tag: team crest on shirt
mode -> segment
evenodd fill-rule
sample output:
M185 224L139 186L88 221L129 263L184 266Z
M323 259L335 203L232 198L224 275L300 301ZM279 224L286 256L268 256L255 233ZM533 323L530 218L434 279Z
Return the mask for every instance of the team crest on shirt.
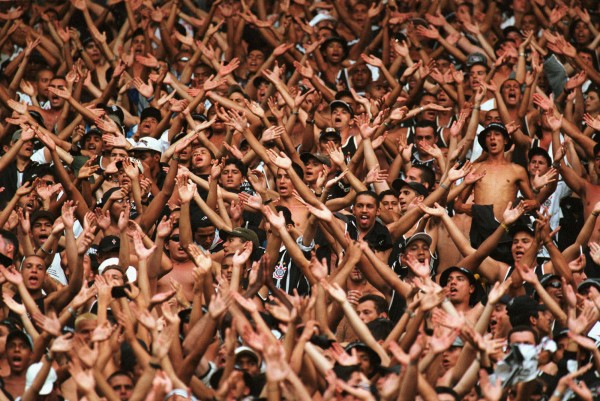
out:
M284 277L287 270L287 266L284 265L286 264L280 263L275 267L273 275L273 279L274 279L278 280L283 278Z

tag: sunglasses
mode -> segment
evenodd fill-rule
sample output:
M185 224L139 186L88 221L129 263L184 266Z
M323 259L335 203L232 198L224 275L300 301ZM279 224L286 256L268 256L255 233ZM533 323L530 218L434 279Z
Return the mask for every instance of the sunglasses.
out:
M170 237L169 238L170 241L179 242L180 240L180 239L179 235L175 235Z

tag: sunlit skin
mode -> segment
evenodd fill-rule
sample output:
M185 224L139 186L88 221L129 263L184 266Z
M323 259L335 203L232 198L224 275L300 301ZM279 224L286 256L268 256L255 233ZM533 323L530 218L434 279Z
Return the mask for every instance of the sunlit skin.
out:
M40 246L44 244L50 235L53 226L53 222L46 218L39 218L31 225L31 236L33 240L35 246L39 248Z
M378 313L376 307L375 303L371 300L367 300L358 304L356 308L356 312L363 323L367 324L376 319L381 318L388 315L385 313Z
M480 86L480 82L484 81L487 73L487 69L481 65L477 64L472 66L469 70L468 76L468 80L470 88L474 91Z
M585 97L585 110L586 112L594 115L600 113L600 97L598 92L594 91L588 91Z
M456 304L463 304L468 303L470 295L474 292L474 287L470 283L468 278L463 274L459 272L455 271L449 274L447 283L446 287L448 290L448 297L450 301Z
M400 189L399 194L398 201L401 213L403 214L407 212L410 204L418 198L423 198L423 196L418 194L415 190L408 186L404 186Z
M505 81L501 88L502 97L504 101L507 106L513 108L518 107L521 100L522 99L520 85L518 81L510 79L510 80Z
M508 337L509 344L521 344L536 345L535 337L534 334L528 331L517 331L519 332L514 332Z
M398 198L393 195L389 194L391 195L386 195L382 198L381 203L381 207L385 208L386 209L395 213L400 213L399 204Z
M120 401L126 401L130 398L133 393L134 384L132 380L129 376L123 375L115 375L108 380L109 384L113 390L117 393Z
M490 319L489 327L490 331L494 338L505 338L508 333L512 327L509 318L507 310L506 305L499 303L494 306Z
M511 249L513 258L516 262L520 261L526 252L531 246L534 240L534 238L526 232L522 231L516 233L513 238Z
M367 195L359 195L356 199L353 209L353 214L356 219L356 222L359 233L359 239L363 237L372 228L375 223L375 220L379 212L376 200L372 197Z
M528 172L531 177L538 175L543 175L551 168L547 161L542 155L537 155L532 157L528 164Z

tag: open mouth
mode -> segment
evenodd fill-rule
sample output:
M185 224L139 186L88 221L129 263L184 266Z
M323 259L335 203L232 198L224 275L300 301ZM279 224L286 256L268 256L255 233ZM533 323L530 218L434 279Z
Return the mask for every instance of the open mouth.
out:
M364 224L368 224L369 220L369 216L365 214L361 214L359 217L359 222L364 225Z
M39 234L39 242L42 244L46 242L49 237L49 236L45 234L41 234L40 236Z
M32 286L34 286L38 284L39 283L39 279L35 276L30 276L28 280L29 284Z

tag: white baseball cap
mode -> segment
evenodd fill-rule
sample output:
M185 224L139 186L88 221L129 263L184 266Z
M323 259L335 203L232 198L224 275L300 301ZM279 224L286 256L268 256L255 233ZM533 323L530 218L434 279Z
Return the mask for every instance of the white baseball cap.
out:
M162 154L162 148L159 140L151 137L144 137L139 140L135 146L130 149L130 151L154 151Z
M39 362L33 364L29 366L26 373L26 377L25 390L30 388L42 368L43 362ZM51 367L43 385L39 392L40 395L47 395L51 393L54 385L57 379L56 371Z

